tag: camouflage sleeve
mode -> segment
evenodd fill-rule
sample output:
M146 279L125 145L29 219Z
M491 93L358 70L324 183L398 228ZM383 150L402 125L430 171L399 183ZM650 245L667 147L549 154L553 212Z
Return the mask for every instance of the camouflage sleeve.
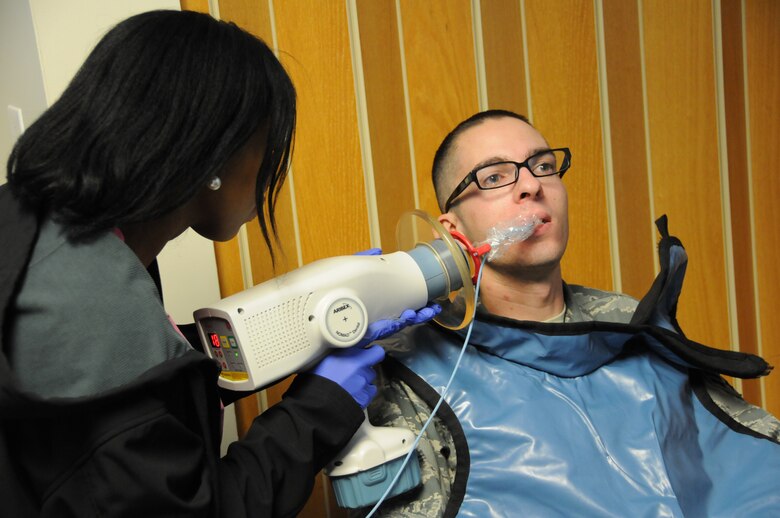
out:
M706 390L713 402L724 412L740 424L780 444L780 422L775 416L763 409L746 402L735 389L720 377L711 376L706 378Z
M441 516L446 506L457 463L453 441L451 435L437 417L427 428L417 447L422 483L420 487L383 503L373 516L381 517L429 518ZM430 408L411 388L400 380L384 378L380 373L378 380L379 393L368 409L370 420L375 426L393 426L411 429L417 436L430 415ZM369 512L370 507L350 512L350 517L363 517Z

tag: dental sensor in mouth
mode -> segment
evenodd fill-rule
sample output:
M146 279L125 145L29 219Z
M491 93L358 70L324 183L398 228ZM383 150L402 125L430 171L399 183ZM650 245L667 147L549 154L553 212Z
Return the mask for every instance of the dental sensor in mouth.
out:
M485 259L488 263L501 257L505 251L515 244L525 240L532 236L537 226L541 225L543 222L541 218L534 214L521 215L509 221L500 223L488 230L486 240L482 243L486 243L490 245L490 251L485 255Z

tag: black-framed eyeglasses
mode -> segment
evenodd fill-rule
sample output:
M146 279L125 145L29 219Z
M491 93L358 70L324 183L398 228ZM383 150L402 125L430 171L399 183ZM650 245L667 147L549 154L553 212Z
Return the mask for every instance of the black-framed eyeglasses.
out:
M561 178L570 166L571 154L569 148L559 148L539 151L522 162L506 161L496 162L478 167L469 172L454 190L445 203L444 212L448 212L452 203L473 181L480 190L490 190L508 186L518 182L520 169L525 168L535 177L539 178L557 175Z

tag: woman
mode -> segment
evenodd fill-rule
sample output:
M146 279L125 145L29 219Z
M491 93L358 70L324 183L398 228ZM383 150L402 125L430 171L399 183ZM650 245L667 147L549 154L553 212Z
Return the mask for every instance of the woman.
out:
M212 240L226 241L257 214L267 244L275 231L273 206L288 169L295 123L295 90L284 69L266 44L235 26L195 12L157 11L137 15L117 25L98 44L63 94L19 139L8 161L8 187L0 188L0 240L10 252L1 256L2 352L0 356L0 455L0 485L4 493L3 513L12 516L200 516L292 516L304 505L319 470L344 447L363 419L363 409L374 394L372 366L384 356L380 347L354 348L342 355L331 355L311 372L298 376L281 403L256 419L246 436L220 458L221 404L216 386L217 364L193 349L167 317L148 269L167 242L189 228Z

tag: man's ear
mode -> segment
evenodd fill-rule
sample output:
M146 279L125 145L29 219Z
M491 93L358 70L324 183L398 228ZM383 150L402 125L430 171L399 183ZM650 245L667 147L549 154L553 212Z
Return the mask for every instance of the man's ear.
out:
M438 218L438 220L446 231L451 232L454 230L458 230L459 224L459 220L457 216L452 212L446 212L448 213L441 214Z

